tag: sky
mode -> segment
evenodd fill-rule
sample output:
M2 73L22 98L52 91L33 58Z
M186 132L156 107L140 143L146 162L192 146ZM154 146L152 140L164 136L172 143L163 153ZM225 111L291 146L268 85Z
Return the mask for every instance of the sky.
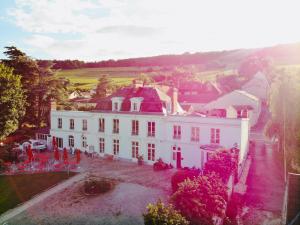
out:
M300 17L299 8L300 0L163 0L0 0L0 58L4 58L4 46L14 45L33 58L44 59L78 59L88 61L92 61L138 57L166 54L177 54L243 48L252 48L270 46L286 43L300 42L300 31L299 27Z

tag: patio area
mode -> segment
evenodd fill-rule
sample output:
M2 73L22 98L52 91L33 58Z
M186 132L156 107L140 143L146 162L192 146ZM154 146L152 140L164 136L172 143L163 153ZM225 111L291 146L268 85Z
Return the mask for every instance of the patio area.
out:
M47 197L47 198L31 207L27 210L8 221L8 224L98 224L143 224L143 219L142 215L145 210L148 203L155 203L160 197L164 202L171 193L171 176L177 170L171 169L162 171L154 172L152 166L147 165L139 166L135 163L118 160L112 160L95 157L93 158L83 155L80 163L80 167L79 171L87 177L93 176L93 177L113 179L117 181L114 189L106 193L95 196L87 196L83 194L82 187L86 178L83 178L57 193Z

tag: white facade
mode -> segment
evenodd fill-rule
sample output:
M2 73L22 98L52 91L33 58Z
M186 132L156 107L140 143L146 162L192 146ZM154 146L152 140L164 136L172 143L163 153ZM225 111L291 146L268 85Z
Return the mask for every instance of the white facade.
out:
M244 91L240 90L236 90L224 95L217 99L205 105L205 109L207 110L218 109L225 109L227 113L227 117L231 118L235 118L237 117L237 113L232 110L234 110L232 106L237 105L247 105L251 106L253 110L249 111L250 127L254 126L257 122L260 115L261 109L261 101L255 96Z
M75 148L81 149L83 151L94 151L102 155L106 154L111 155L118 155L119 158L136 161L137 155L143 155L144 161L151 164L161 157L165 163L170 163L175 167L179 165L183 167L193 167L202 168L207 159L207 153L200 149L201 145L212 144L212 128L214 132L213 138L216 143L226 148L232 148L236 143L240 151L240 164L247 154L248 147L249 125L249 119L236 119L224 118L175 115L164 115L157 113L109 112L64 111L59 111L51 110L51 126L50 135L61 139L61 147L69 148L69 138L73 139ZM70 119L74 120L74 129L71 129L70 123ZM100 129L99 119L102 119L102 124L104 131ZM87 125L86 130L82 129L86 120ZM58 120L62 121L62 126L59 128ZM119 153L117 154L117 145L119 142ZM114 128L120 132L114 134Z

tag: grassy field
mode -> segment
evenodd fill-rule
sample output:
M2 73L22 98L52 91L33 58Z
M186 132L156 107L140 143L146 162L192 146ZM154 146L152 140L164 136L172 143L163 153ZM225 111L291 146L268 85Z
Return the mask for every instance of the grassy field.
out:
M115 84L120 85L127 85L131 83L133 79L137 77L140 73L145 73L151 76L151 75L155 74L155 69L159 69L157 68L151 69L151 71L146 67L115 67L111 68L87 68L68 70L61 70L56 72L56 77L62 77L66 78L70 80L72 84L74 84L79 87L83 88L90 89L96 86L98 80L101 76L106 75L112 79Z
M37 194L58 183L69 178L70 177L75 175L77 173L70 172L69 176L66 172L59 172L57 173L30 174L17 175L9 176L0 176L0 215L4 212L17 206L17 205L30 199Z
M163 73L169 73L167 72L162 72L159 67L114 67L112 68L87 68L68 70L61 70L56 72L56 77L62 77L66 78L70 80L72 84L81 88L90 89L96 86L98 80L102 75L106 75L112 79L115 84L124 86L132 83L132 80L139 76L142 72L143 73L151 77L152 76ZM235 72L232 70L216 70L204 71L200 72L195 70L193 73L195 76L196 80L202 81L215 80L216 75L220 74L227 75Z
M139 76L142 72L143 73L151 77L152 76L165 73L169 74L169 71L166 72L162 71L160 67L109 67L105 68L87 68L68 70L61 70L56 72L56 77L63 77L69 79L73 85L81 88L90 89L96 86L98 80L102 75L106 75L112 79L115 84L124 86L131 84L132 80ZM217 75L222 75L224 76L232 74L237 74L237 70L229 69L212 70L202 71L198 70L196 66L190 65L192 66L185 66L185 70L193 72L191 73L194 74L195 80L202 81L214 81ZM289 71L300 70L300 65L298 64L296 65L277 65L276 68L283 68Z

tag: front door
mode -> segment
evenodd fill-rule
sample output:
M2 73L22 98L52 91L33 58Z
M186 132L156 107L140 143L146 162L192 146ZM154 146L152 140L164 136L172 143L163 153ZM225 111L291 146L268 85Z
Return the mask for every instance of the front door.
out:
M179 150L177 153L177 158L176 156L177 160L177 165L176 163L177 167L177 168L181 168L181 153Z

